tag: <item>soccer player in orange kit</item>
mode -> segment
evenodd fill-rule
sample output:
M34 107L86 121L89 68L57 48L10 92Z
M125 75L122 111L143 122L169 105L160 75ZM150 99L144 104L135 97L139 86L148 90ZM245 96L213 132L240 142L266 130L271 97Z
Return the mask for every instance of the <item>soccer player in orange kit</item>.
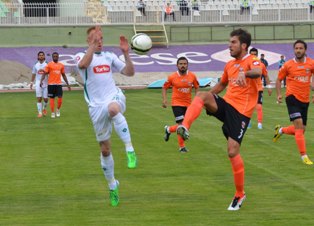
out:
M275 134L273 140L275 142L284 134L293 135L300 153L303 164L312 165L313 163L309 158L306 151L306 143L304 134L307 122L307 118L310 96L310 87L314 88L314 84L310 82L314 71L314 61L306 56L307 44L302 40L298 40L293 44L295 57L288 61L280 68L276 82L277 99L278 103L282 103L281 86L281 81L286 78L286 103L290 120L294 124L286 127L282 127L278 124L275 128ZM312 103L314 103L314 96L312 96Z
M170 126L165 126L165 133L164 140L167 141L169 140L170 134L176 132L177 126L181 124L184 118L187 108L191 104L192 98L192 89L195 88L195 94L197 93L199 88L199 84L196 75L192 72L188 70L188 60L184 57L180 57L177 61L177 66L178 70L170 75L167 80L164 84L162 90L162 96L163 100L162 107L165 108L167 107L167 91L171 86L173 91L172 95L172 99L171 103L174 116L177 124ZM178 134L179 151L183 153L187 152L189 150L185 146L184 140Z
M239 210L246 197L244 189L244 164L240 152L240 146L252 114L256 106L258 95L258 83L262 74L261 63L255 56L248 54L248 49L251 43L251 34L241 28L235 30L230 33L229 46L230 54L234 59L229 61L226 65L222 76L218 84L213 87L209 92L199 92L193 100L191 104L188 108L182 125L178 126L177 132L185 140L189 138L189 129L194 120L199 116L204 107L208 114L213 116L223 122L222 130L227 140L227 151L232 167L236 191L228 210L234 211ZM226 94L222 98L217 95L227 88Z
M259 92L258 99L256 107L257 115L257 120L258 122L257 127L258 129L262 129L263 117L263 106L262 108L263 100L263 91L262 78L258 85L258 90ZM272 93L272 89L270 87L270 81L268 76L268 72L266 66L263 64L261 64L262 68L262 77L264 77L265 80L267 85L266 87L268 88L268 94L270 97ZM258 50L255 48L251 48L249 52L250 54L255 56L256 58L258 55ZM252 127L251 122L251 120L247 128L251 128Z
M44 73L41 80L41 85L47 74L48 76L48 97L50 98L51 118L60 117L60 109L62 104L62 100L63 92L62 87L61 76L62 76L67 85L69 92L71 88L68 81L66 76L65 73L64 65L62 63L58 62L59 58L59 54L55 51L52 55L52 57L53 61L49 62L45 68ZM57 108L55 113L55 102L54 100L57 95L58 99L58 103Z

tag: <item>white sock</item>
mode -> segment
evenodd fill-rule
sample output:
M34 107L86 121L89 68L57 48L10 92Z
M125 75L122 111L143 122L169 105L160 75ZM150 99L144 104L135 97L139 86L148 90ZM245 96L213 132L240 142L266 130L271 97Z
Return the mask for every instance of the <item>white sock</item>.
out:
M282 134L282 127L281 127L278 132L280 133L278 134Z
M120 113L117 114L117 115L112 118L112 119L114 126L116 132L125 145L125 148L127 152L133 152L134 150L134 149L131 142L131 138L127 122L124 116Z
M42 103L38 103L37 101L37 105L38 113L42 113Z
M44 102L43 105L43 109L46 109L48 104L48 102Z
M105 157L100 153L100 157L101 165L102 168L106 179L108 183L109 189L111 190L115 189L117 185L114 176L114 162L111 152L109 156Z

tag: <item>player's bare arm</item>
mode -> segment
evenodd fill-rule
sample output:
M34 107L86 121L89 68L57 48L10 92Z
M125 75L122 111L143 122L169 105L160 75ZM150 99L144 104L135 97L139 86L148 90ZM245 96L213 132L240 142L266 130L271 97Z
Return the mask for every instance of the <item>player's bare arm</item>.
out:
M255 79L256 78L260 78L262 75L262 69L260 68L254 68L250 70L245 72L245 75L246 77Z
M48 74L49 73L44 72L42 75L40 82L40 87L42 87L43 83L43 81Z
M195 94L196 96L199 91L199 88L195 88Z
M163 108L167 108L168 103L167 102L167 90L164 88L162 88L162 99L163 97L162 106Z
M276 86L277 98L278 103L282 103L281 87L281 80L277 78L276 82Z
M65 73L62 73L63 80L66 82L67 86L69 91L71 91L71 88L68 81L66 76Z
M100 26L96 26L95 30L91 31L89 34L87 38L88 48L85 55L84 56L78 65L79 68L82 69L87 69L90 64L93 58L93 54L98 51L100 52L102 50L102 46L103 38Z
M263 76L265 77L266 81L266 86L268 90L268 95L271 96L272 92L272 90L270 84L270 80L268 75Z
M214 94L218 94L224 90L226 88L227 84L225 84L220 81L220 82L215 85L209 92L213 93Z
M133 76L135 73L134 66L129 54L129 46L128 41L124 36L120 36L120 48L123 54L125 59L125 63L126 65L122 71L122 75L123 74L127 76Z
M32 74L31 82L30 85L30 89L34 88L33 87L34 82L36 74Z

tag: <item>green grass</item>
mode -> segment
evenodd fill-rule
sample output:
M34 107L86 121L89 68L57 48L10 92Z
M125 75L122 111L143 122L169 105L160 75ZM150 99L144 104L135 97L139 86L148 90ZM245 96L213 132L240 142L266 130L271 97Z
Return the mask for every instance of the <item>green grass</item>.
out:
M226 142L221 131L221 123L216 119L202 114L190 130L191 140L186 143L190 152L186 154L179 154L176 136L172 135L169 142L163 142L163 128L165 124L172 124L174 120L171 108L162 109L161 90L126 90L127 110L126 114L140 165L135 171L127 169L124 146L114 132L112 139L112 147L115 163L115 173L120 182L120 205L115 208L109 206L107 186L100 167L99 150L81 91L66 92L60 119L36 118L36 106L34 93L0 93L0 225L58 225L143 226L158 225L162 226L237 225L313 225L314 193L314 167L302 164L293 136L283 136L276 144L272 143L273 127L279 123L285 125L289 123L286 107L275 103L275 96L264 96L264 130L257 130L255 116L253 116L253 128L248 131L242 143L241 152L245 164L246 174L245 178L247 198L241 210L236 212L230 212L226 210L234 194L234 188L231 167L226 154ZM314 109L310 106L306 137L309 156L314 158L313 142Z

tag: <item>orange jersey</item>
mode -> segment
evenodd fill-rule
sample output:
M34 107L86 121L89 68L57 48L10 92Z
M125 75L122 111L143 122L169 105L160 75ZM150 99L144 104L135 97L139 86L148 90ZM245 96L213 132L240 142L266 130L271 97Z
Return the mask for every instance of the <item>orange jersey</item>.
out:
M304 61L305 62L299 63L298 61L297 63L295 59L292 59L286 62L285 63L280 69L278 75L278 80L283 80L286 76L286 96L293 95L300 101L305 103L309 103L310 91L310 87L311 77L314 71L314 63L312 59L306 57Z
M266 78L268 76L268 72L266 66L262 63L261 62L262 71L262 75ZM258 83L258 91L263 91L262 78L262 76Z
M61 76L64 72L65 73L64 65L61 63L60 62L56 63L52 61L50 62L49 62L45 68L45 73L47 73L49 74L48 79L48 85L58 85L62 84L61 81Z
M199 87L199 83L195 74L189 71L188 70L186 75L181 75L177 72L174 73L169 76L168 77L167 81L164 83L163 88L167 89L171 87L172 87L172 106L188 106L191 104L192 96L192 86L196 89L200 88Z
M250 118L255 108L257 102L258 96L258 84L261 79L259 78L254 79L250 78L246 78L247 85L243 87L237 85L236 80L241 69L245 72L250 70L254 68L261 68L261 63L259 59L254 56L250 55L246 55L240 60L235 59L228 62L224 68L224 72L221 78L221 82L224 84L228 84L228 88L224 97L225 101L231 105L240 113Z

